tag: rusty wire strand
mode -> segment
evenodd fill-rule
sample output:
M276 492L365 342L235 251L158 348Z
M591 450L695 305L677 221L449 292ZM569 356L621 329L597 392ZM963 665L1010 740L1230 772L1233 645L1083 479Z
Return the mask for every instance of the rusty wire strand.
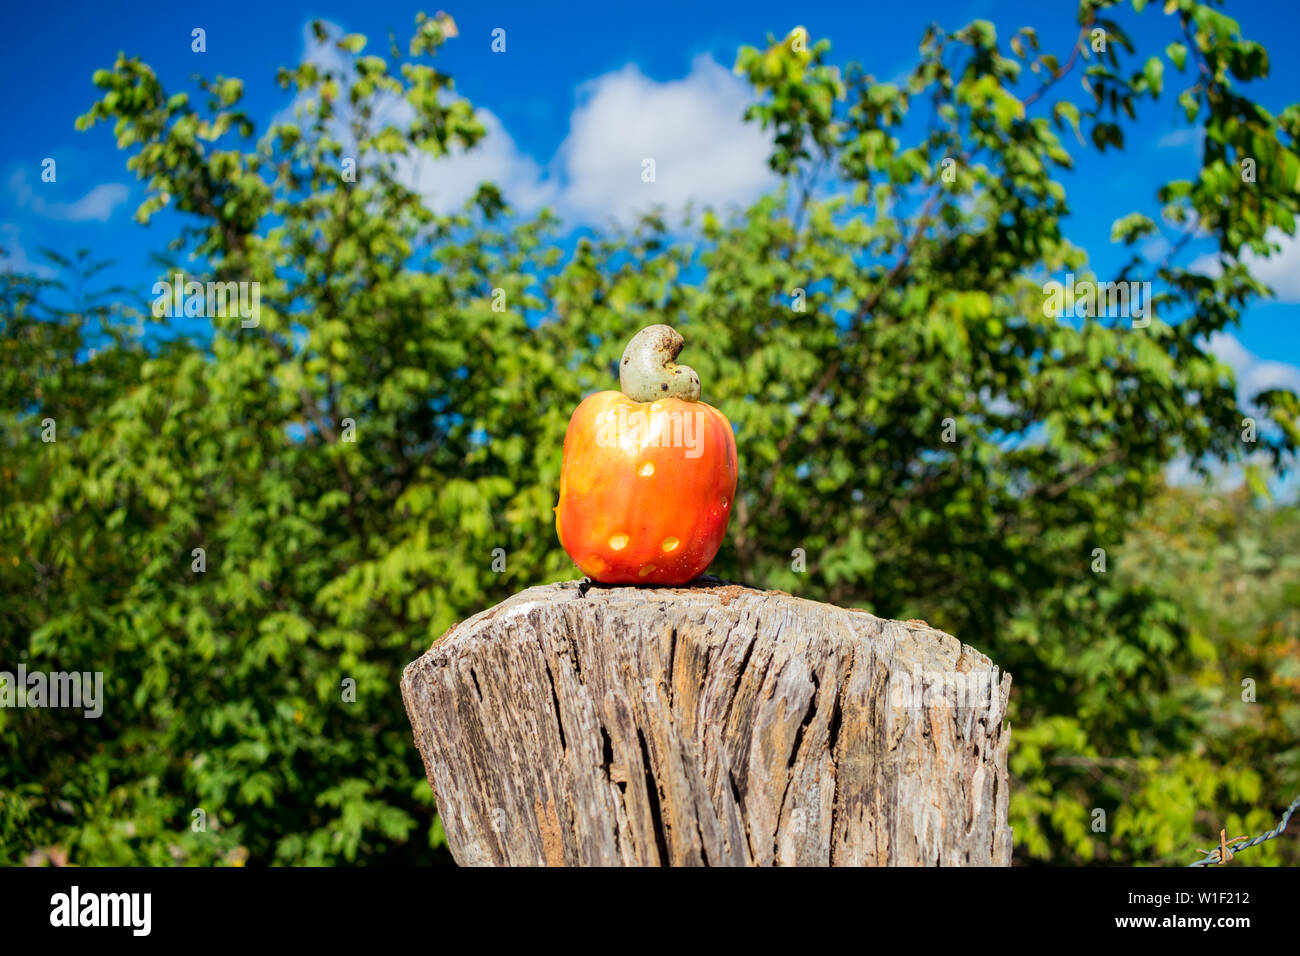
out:
M1231 859L1240 850L1257 845L1280 836L1287 826L1291 817L1300 807L1300 796L1297 796L1283 814L1279 823L1275 828L1247 841L1245 837L1238 838L1227 844L1227 859ZM1189 867L1198 867L1227 862L1221 856L1221 847L1214 847L1208 850L1198 851L1207 853L1206 857L1188 864Z

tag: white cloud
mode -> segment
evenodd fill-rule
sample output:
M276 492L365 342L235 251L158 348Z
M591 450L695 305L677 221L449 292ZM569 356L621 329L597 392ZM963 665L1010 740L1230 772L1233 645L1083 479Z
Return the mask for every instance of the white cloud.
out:
M543 164L520 149L495 113L480 107L475 114L487 133L470 151L455 149L444 157L413 150L398 159L398 173L438 213L459 209L483 181L497 183L509 204L525 214L550 205L569 221L603 225L612 219L625 225L638 213L662 204L672 214L689 201L715 207L750 203L777 183L766 162L772 139L742 117L751 100L750 86L707 55L700 55L684 78L658 84L631 64L581 85L566 137L549 163ZM347 76L348 55L334 46L344 29L326 20L326 43L318 43L309 22L303 28L303 60ZM381 94L377 115L401 128L411 120L411 106L394 96ZM308 98L301 93L271 121L289 121ZM351 142L344 117L338 117L330 131L344 143ZM642 160L655 160L655 182L642 182Z
M457 208L486 180L497 184L513 207L528 214L550 204L573 223L605 224L611 219L627 225L638 213L662 204L673 214L689 200L718 207L751 202L777 182L765 163L771 141L758 127L743 122L743 113L751 98L747 85L706 55L701 55L684 79L657 84L632 64L584 84L566 136L552 161L544 166L519 149L497 116L486 108L475 111L487 134L471 151L455 150L449 156L434 158L419 153L403 159L411 183L438 213ZM643 160L655 160L655 183L642 182Z
M453 149L449 155L435 158L415 149L398 160L398 173L440 214L462 207L483 181L495 182L513 207L526 214L550 204L573 223L606 224L612 219L626 225L638 213L662 204L671 213L679 211L688 200L717 207L749 203L778 182L765 163L771 148L770 136L742 117L753 96L747 84L709 56L702 53L684 78L661 83L649 79L633 63L581 85L567 134L552 160L544 164L520 149L494 112L482 107L475 112L487 135L471 150ZM327 42L318 44L309 24L304 27L302 57L318 66L346 74L348 56L334 46L344 29L326 22ZM410 122L410 104L381 93L378 115L401 128ZM273 122L292 119L294 110L307 102L302 94L273 117ZM655 160L655 183L642 182L643 159ZM332 127L332 134L350 142L342 116Z
M1201 126L1196 128L1187 128L1174 130L1161 136L1156 143L1158 149L1179 148L1194 144L1199 148L1204 139L1205 131Z
M704 53L696 58L687 77L657 84L632 64L587 83L579 90L581 102L571 117L570 131L558 154L564 181L562 210L581 220L600 222L612 217L626 223L635 213L662 202L670 212L680 209L688 199L716 206L750 203L777 181L766 164L771 139L756 125L743 122L743 113L753 96L747 84ZM642 163L648 157L655 161L656 182L642 183Z
M1243 253L1241 260L1252 276L1272 288L1278 301L1286 303L1300 303L1300 242L1297 238L1288 236L1275 226L1269 230L1265 237L1267 241L1281 248L1269 257L1260 256L1249 250ZM1188 267L1190 271L1212 277L1221 275L1222 269L1217 253L1207 253L1195 259Z
M346 73L349 65L349 54L338 48L337 43L346 33L343 27L331 20L321 20L326 39L322 42L317 41L312 21L305 23L302 29L303 45L302 62L315 64L322 72Z
M1232 333L1218 332L1211 335L1205 343L1207 350L1234 370L1238 396L1245 414L1255 419L1262 428L1267 419L1263 411L1251 401L1260 393L1272 389L1288 389L1300 393L1300 367L1278 361L1263 359L1251 352ZM1208 484L1211 488L1229 490L1240 487L1245 481L1244 465L1256 464L1264 470L1271 493L1275 501L1294 501L1300 499L1300 464L1293 457L1287 461L1288 474L1284 479L1273 473L1267 455L1251 453L1244 461L1227 464L1207 460L1210 473ZM1183 457L1171 463L1166 470L1166 478L1169 484L1195 486L1202 484L1203 478L1193 470L1190 458Z
M332 73L347 77L349 69L348 55L337 48L336 43L346 32L341 26L330 21L322 20L326 35L325 42L318 42L310 20L302 29L302 48L299 62L314 64L321 73ZM292 123L295 119L295 112L314 100L308 93L297 93L290 104L272 115L270 126L282 123Z
M0 271L32 275L42 278L54 278L55 270L47 264L33 261L28 255L20 240L21 229L18 225L11 223L0 224Z
M1171 248L1171 243L1161 235L1154 235L1139 244L1139 252L1147 262L1158 262L1166 256Z
M496 115L485 109L477 109L475 115L487 133L471 150L453 149L450 155L435 158L419 150L413 150L398 159L398 172L408 186L421 194L430 208L442 215L459 209L483 181L493 182L501 189L507 201L519 211L530 213L557 201L558 189L556 182L545 177L539 164L531 157L520 151Z
M497 116L487 109L477 109L475 115L487 133L472 150L455 148L447 155L436 158L417 148L395 158L397 178L421 194L430 208L442 215L460 209L484 181L496 183L516 209L531 213L556 200L556 185L548 181L536 160L519 150ZM335 45L346 31L336 23L322 20L327 40L319 43L310 23L304 26L301 60L316 65L322 71L349 77L349 55ZM375 128L390 124L404 130L413 120L414 110L406 100L386 91L375 95L374 118ZM334 119L328 124L330 134L346 146L354 146L346 98L341 99ZM274 115L271 124L294 121L296 112L309 106L316 99L309 93L297 93L292 103ZM456 93L441 93L444 104L460 99Z
M1248 413L1257 417L1262 413L1250 403L1259 393L1272 389L1288 389L1300 394L1300 367L1278 361L1262 359L1247 349L1234 335L1224 332L1216 332L1209 337L1207 343L1208 351L1233 369L1235 373L1239 398L1248 409Z
M1203 487L1216 491L1233 491L1245 484L1245 469L1247 465L1255 465L1263 474L1273 501L1280 504L1300 502L1300 473L1293 457L1284 462L1287 469L1286 477L1280 476L1275 472L1268 456L1263 454L1251 454L1242 462L1235 462L1227 465L1216 461L1207 461L1209 474L1207 479L1193 469L1190 458L1183 456L1170 463L1165 470L1165 479L1171 486Z
M119 183L108 183L95 186L80 199L71 203L50 202L28 181L26 170L18 168L9 180L9 186L19 208L28 208L37 215L54 220L74 222L93 221L106 222L118 206L125 202L129 195L129 186Z
M1206 342L1207 350L1234 370L1238 397L1245 413L1264 427L1268 419L1263 410L1251 401L1260 393L1275 388L1289 389L1300 394L1300 367L1278 361L1263 359L1251 352L1232 333L1218 332L1211 335ZM1296 471L1299 463L1292 456L1286 463L1288 474L1280 478L1273 470L1267 455L1259 453L1247 455L1244 461L1225 464L1215 461L1206 461L1210 471L1207 487L1220 490L1233 490L1245 484L1245 465L1255 464L1264 472L1273 499L1281 503L1300 500L1300 472ZM1198 486L1206 481L1193 470L1190 459L1183 457L1172 462L1166 470L1166 479L1171 485Z

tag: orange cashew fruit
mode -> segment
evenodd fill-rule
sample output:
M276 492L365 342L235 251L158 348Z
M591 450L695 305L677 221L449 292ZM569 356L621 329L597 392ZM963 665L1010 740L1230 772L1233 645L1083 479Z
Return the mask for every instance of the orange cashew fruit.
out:
M645 328L630 340L620 364L620 391L602 391L586 397L574 412L565 435L556 528L562 547L586 575L600 583L680 585L700 576L716 555L726 531L737 487L738 463L733 428L721 411L699 400L700 380L693 368L673 364L685 343L681 335L666 324Z

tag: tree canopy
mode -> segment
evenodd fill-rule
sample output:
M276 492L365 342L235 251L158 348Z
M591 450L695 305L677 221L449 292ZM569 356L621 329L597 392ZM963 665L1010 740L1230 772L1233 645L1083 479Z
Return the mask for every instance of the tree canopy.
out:
M474 147L485 130L436 60L452 19L420 16L409 44L375 53L362 36L325 37L347 55L337 71L308 61L278 73L298 116L263 129L241 109L240 79L205 79L194 94L167 91L148 65L125 55L92 77L100 95L78 125L108 124L146 192L137 220L174 208L188 223L167 245L161 277L258 284L260 312L252 324L232 312L185 336L140 293L99 289L93 257L62 259L64 289L34 276L4 275L0 330L0 660L34 669L103 671L108 705L97 721L46 710L0 710L0 860L57 852L83 863L398 863L443 859L441 834L398 693L399 671L453 623L531 584L577 576L552 526L564 427L583 395L615 385L618 356L635 330L662 321L681 330L706 395L735 425L742 477L716 574L893 617L922 618L979 648L1012 674L1012 821L1020 861L1175 862L1219 828L1268 826L1297 786L1295 511L1261 512L1249 494L1221 500L1166 490L1163 473L1174 459L1244 464L1257 492L1300 442L1300 399L1281 390L1239 401L1232 372L1205 345L1266 290L1242 260L1268 251L1271 230L1294 235L1300 184L1300 103L1274 116L1247 95L1269 57L1214 5L1177 0L1139 14L1165 18L1168 46L1139 52L1107 0L1082 0L1074 42L1048 53L1031 27L1001 38L987 21L925 31L914 68L897 83L881 82L799 28L738 52L736 70L754 89L747 118L770 132L780 187L747 209L647 214L633 227L574 237L551 211L525 218L491 182L456 214L435 214L410 183L411 163ZM1115 221L1112 239L1132 252L1119 274L1095 275L1089 254L1066 237L1072 198L1059 178L1082 150L1120 161L1137 119L1170 98L1205 136L1200 169ZM1151 282L1151 319L1047 316L1045 282L1068 272L1090 282ZM1223 269L1193 273L1177 255L1195 235L1216 240ZM1148 262L1142 238L1167 237L1168 253ZM1284 850L1263 846L1255 861L1277 862Z

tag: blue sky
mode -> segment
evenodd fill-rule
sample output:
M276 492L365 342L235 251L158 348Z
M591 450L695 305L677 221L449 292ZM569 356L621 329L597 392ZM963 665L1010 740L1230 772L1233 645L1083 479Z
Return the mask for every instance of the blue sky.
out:
M977 17L992 19L1004 38L1021 25L1034 25L1045 48L1065 51L1075 36L1074 3L968 1L903 4L820 2L608 3L469 3L442 0L460 28L438 59L462 93L482 109L491 134L479 151L422 173L435 206L460 197L478 177L497 180L523 209L553 202L573 225L601 224L624 208L627 178L610 179L609 156L651 141L681 173L667 197L744 203L771 185L763 166L765 143L756 129L739 126L746 91L729 72L738 45L762 43L767 32L783 34L798 23L833 42L833 61L858 60L882 79L895 77L913 64L922 29L933 19L952 29ZM191 74L238 76L245 81L247 111L264 122L291 103L274 82L275 67L297 62L304 52L304 25L318 17L371 37L371 51L382 53L390 28L405 45L418 5L390 2L245 2L170 4L138 1L100 5L7 5L0 17L6 49L0 67L6 106L0 117L0 241L11 267L34 261L41 246L67 253L82 246L120 263L112 276L146 296L156 274L147 257L174 235L180 221L168 213L144 229L130 219L144 189L126 169L107 126L78 134L72 121L93 102L92 70L110 65L119 50L144 58L171 90L191 89ZM1066 230L1103 272L1124 257L1108 240L1111 221L1132 210L1151 211L1157 185L1196 168L1198 144L1180 129L1179 111L1168 93L1127 129L1128 147L1121 153L1073 149L1079 166L1065 178L1073 213ZM1249 387L1300 386L1300 248L1288 243L1286 258L1260 266L1283 300L1255 306L1232 337L1215 345ZM1272 76L1250 92L1274 112L1300 96L1300 64L1287 53L1300 27L1300 5L1291 0L1243 0L1224 7L1249 36L1271 48ZM1144 53L1160 51L1172 37L1170 20L1151 8L1139 18L1124 6L1118 14ZM192 53L190 33L197 26L207 31L207 52ZM57 182L41 182L41 162L48 156L57 161ZM491 52L491 33L506 29L506 53ZM1189 248L1187 262L1207 249Z

